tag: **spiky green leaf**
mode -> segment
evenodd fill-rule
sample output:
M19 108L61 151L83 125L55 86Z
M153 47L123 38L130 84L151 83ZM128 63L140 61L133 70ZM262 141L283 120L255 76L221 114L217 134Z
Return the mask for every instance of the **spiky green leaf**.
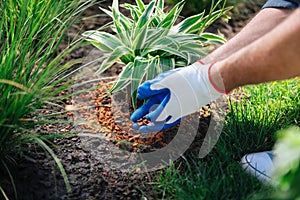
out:
M129 63L124 67L122 71L119 75L118 78L114 84L110 89L109 92L111 93L122 90L123 89L131 82L131 80L130 78L132 73L133 67L133 62Z
M120 22L123 26L125 28L131 29L129 28L131 28L133 23L132 19L130 19L121 13L120 12L118 17L120 21ZM114 20L114 17L113 12L106 9L100 7L100 9Z
M102 64L99 69L96 73L98 73L98 74L103 72L108 68L118 61L119 61L121 57L126 55L128 54L130 55L132 53L130 49L124 46L120 46L116 48Z
M212 23L218 19L223 16L226 16L226 14L230 9L231 11L232 7L229 7L225 8L215 11L204 17L203 18L201 22L199 24L198 34L201 34L204 30L206 28L212 24Z
M102 11L113 19L114 17L113 18L113 13L110 11L104 8L100 7L99 6L100 11L101 9Z
M138 6L138 7L142 13L145 9L145 6L142 0L136 0L136 2Z
M191 44L199 41L199 42L203 40L204 39L200 36L195 34L175 34L173 35L168 35L168 38L172 39L172 41L176 41L178 43L176 44L182 45L187 44Z
M183 52L187 52L199 55L201 57L207 54L208 52L209 51L205 48L203 48L203 45L199 43L193 42L195 43L186 44L181 46L179 50L179 51Z
M111 34L106 32L94 31L87 31L82 34L82 35L96 47L106 52L113 52L113 50L122 45L118 38Z
M157 9L159 9L163 11L164 7L164 0L158 0L157 5Z
M130 11L131 15L131 16L136 23L138 21L140 16L141 16L142 12L141 13L137 6L132 5L127 3L120 5L124 8L125 8Z
M191 16L187 18L175 26L171 29L171 32L176 33L190 33L194 31L192 27L199 26L197 27L201 27L199 25L201 22L204 15L204 12L203 12L196 15Z
M160 40L168 34L168 30L164 29L148 29L147 36L144 46L144 48L141 54L144 55L146 55L150 47L155 45L158 44L159 40Z
M157 74L156 67L157 66L159 66L159 61L157 57L152 57L150 62L146 70L147 70L147 73L146 80L150 80L156 77L158 73Z
M119 1L117 0L113 0L112 5L112 10L118 11L116 12L119 13Z
M146 70L149 64L150 64L150 60L148 60L141 58L137 57L133 65L133 70L131 76L131 91L133 108L136 109L136 99L138 86L140 85L143 80L145 76L147 71Z
M147 51L144 52L148 52L146 53L151 52L153 51L151 50L157 50L163 46L165 46L177 49L181 46L180 45L178 41L178 40L173 39L172 37L167 36L165 37L161 37L149 44L147 44Z
M148 26L149 22L148 22L142 27L141 28L138 32L138 33L133 42L133 48L135 51L139 51L139 52L143 50L144 49L144 45L147 39L148 30Z
M114 5L115 1L117 1L118 0L114 0L112 8L112 12L113 16L114 26L115 30L118 35L120 39L120 41L126 45L130 45L130 37L129 39L128 34L129 30L125 29L127 28L125 27L120 26L124 23L120 22L120 15L121 15L119 11L118 5Z
M156 6L155 13L152 18L151 25L151 27L158 27L158 24L160 24L162 20L166 17L166 15L168 14L164 13L164 11L160 9L159 10Z
M158 25L158 28L162 28L169 29L173 26L177 19L179 15L182 10L184 3L183 5L183 1L178 3L177 3L165 17Z
M224 44L226 41L226 39L218 35L211 33L203 33L202 32L201 37L207 41L209 41L211 43L220 44Z
M179 51L171 47L163 46L159 46L161 45L153 47L153 50L152 48L150 52L149 50L149 53L153 51L157 51L158 50L166 53L165 54L165 55L162 56L168 56L172 57L170 56L175 55L185 59L187 59L186 55Z
M151 1L149 5L148 5L143 13L136 24L135 29L133 32L133 36L131 37L135 38L136 38L136 37L143 26L150 20L151 16L153 13L155 5L155 0L154 0L152 1Z
M170 70L175 69L175 64L174 59L160 57L159 59L160 73L163 72Z

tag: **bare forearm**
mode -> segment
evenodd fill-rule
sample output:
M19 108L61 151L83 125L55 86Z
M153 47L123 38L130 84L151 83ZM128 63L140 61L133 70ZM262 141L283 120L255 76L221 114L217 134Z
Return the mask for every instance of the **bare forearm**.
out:
M288 18L271 31L244 48L225 59L217 63L212 70L212 74L220 73L227 91L247 84L254 84L278 80L286 79L300 75L300 20L300 9L296 9Z
M210 63L217 60L221 60L227 57L261 37L271 30L285 19L293 10L285 9L266 8L260 11L239 33L225 44L214 51L206 57L201 60L205 63Z

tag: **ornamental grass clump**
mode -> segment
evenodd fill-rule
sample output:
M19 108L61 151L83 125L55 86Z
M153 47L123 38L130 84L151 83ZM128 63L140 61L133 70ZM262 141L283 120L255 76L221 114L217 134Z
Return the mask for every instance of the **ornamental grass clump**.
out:
M17 199L17 188L15 187L13 174L11 172L11 166L23 152L29 150L29 144L37 143L47 152L52 156L62 173L68 190L70 191L70 186L63 167L51 148L47 144L45 140L57 137L46 131L36 132L34 127L43 124L56 124L58 120L55 120L52 108L59 108L64 97L57 94L69 88L68 74L73 63L61 64L62 58L72 50L75 46L69 46L61 54L57 54L58 47L62 42L66 32L71 25L75 23L76 17L92 3L92 0L67 0L63 1L49 0L6 0L0 2L0 110L0 176L7 175L10 179L12 188L15 192L15 199ZM6 180L2 177L0 177L0 196L8 199L4 188L2 187ZM40 116L45 111L53 114Z
M140 0L136 0L136 5L126 3L121 5L122 8L129 11L131 15L128 17L120 12L118 0L114 0L110 9L99 8L104 12L111 17L113 21L97 30L90 30L83 33L83 36L93 45L105 53L106 58L101 65L96 73L101 73L112 66L117 62L123 63L124 67L117 80L109 92L114 92L122 89L130 84L132 97L132 105L136 109L136 92L138 87L142 82L153 78L159 73L179 67L184 67L194 62L207 54L207 46L214 44L221 44L225 42L224 38L218 35L210 33L206 33L205 29L217 19L223 16L226 16L226 12L232 8L222 6L221 10L215 10L221 1L218 1L210 10L209 14L205 15L205 11L187 18L178 23L182 9L184 5L184 1L178 3L168 11L165 11L164 0L152 0L147 6ZM109 33L107 30L113 30L114 34Z

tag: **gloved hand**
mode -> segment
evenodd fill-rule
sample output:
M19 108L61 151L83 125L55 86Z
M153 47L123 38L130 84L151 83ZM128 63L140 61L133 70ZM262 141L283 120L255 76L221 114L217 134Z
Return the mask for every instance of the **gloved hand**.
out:
M213 65L214 64L202 65L199 61L189 66L168 71L160 74L154 79L143 83L138 89L137 99L144 100L148 99L148 101L134 112L131 116L131 121L136 122L133 126L133 128L142 132L147 132L163 130L179 123L182 117L192 113L219 97L224 93L215 87L211 81L210 70ZM151 121L151 123L147 125L139 126L137 120L146 115L147 119Z

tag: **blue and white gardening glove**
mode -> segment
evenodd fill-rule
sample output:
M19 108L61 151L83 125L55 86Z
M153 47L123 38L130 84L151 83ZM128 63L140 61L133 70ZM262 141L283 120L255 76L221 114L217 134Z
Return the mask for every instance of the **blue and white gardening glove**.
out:
M213 65L214 64L204 65L199 62L196 62L189 66L168 71L160 74L154 79L143 83L138 89L138 93L137 98L141 100L147 100L147 102L135 111L131 116L131 119L134 123L133 128L142 132L159 131L171 127L180 122L182 117L195 112L202 107L221 96L221 95L225 93L216 88L211 81L210 75L210 70ZM150 124L139 126L137 120L146 115L146 119L151 120Z

